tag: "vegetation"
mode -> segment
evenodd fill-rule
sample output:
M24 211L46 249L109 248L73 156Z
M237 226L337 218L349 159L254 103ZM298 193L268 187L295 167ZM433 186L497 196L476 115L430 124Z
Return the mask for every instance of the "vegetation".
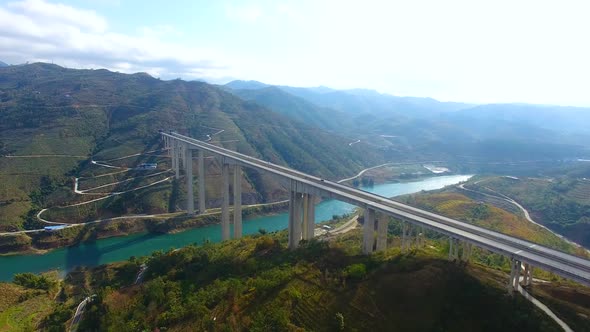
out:
M469 198L462 194L451 192L441 192L430 194L417 194L404 197L403 200L411 205L443 215L497 231L506 234L524 239L571 253L583 254L582 250L558 237L549 231L539 226L532 224L523 217L511 213L505 210L486 203L476 201Z
M531 216L534 220L548 227L554 231L586 247L590 247L590 181L584 179L585 174L590 172L590 167L586 173L582 167L573 172L568 173L552 178L519 178L497 177L489 178L468 187L495 195L502 194L514 199L528 209Z
M30 273L20 273L14 275L14 283L21 286L28 288L45 290L49 290L53 286L55 285L55 282L51 280L46 276L42 275L38 276L34 274Z
M261 230L260 234L217 244L208 243L165 252L155 252L149 257L131 257L128 261L90 269L80 268L70 272L60 285L59 292L54 286L45 291L43 279L55 284L54 279L26 274L16 276L15 281L22 285L0 283L0 292L6 292L5 302L0 301L0 329L62 331L68 325L78 303L87 296L96 294L86 310L77 330L92 331L195 330L241 330L264 331L312 330L316 331L409 330L495 331L499 330L558 331L558 327L545 315L521 297L507 297L505 288L508 259L479 249L474 251L472 264L464 265L447 262L447 238L428 233L427 245L401 253L398 244L400 231L398 222L389 222L389 250L366 257L360 253L361 231L355 230L329 241L303 241L300 249L293 251L286 249L287 232L271 233ZM405 196L407 201L433 211L516 235L520 234L545 244L568 250L575 250L567 245L555 244L551 234L498 208L477 202L459 194L443 192ZM589 308L583 304L590 300L590 291L535 269L535 277L552 280L537 291L538 284L533 287L534 296L539 296L577 331L587 331ZM148 267L141 285L134 285L137 273L144 262ZM22 319L25 308L31 319ZM495 319L489 319L491 309Z
M348 148L347 140L273 112L252 102L246 102L219 88L202 82L162 81L143 74L126 75L102 70L76 70L43 63L0 68L0 183L0 231L11 231L39 227L33 221L35 212L47 207L57 207L88 200L93 196L73 195L74 176L82 176L80 187L86 189L119 181L130 180L115 185L103 187L104 192L124 191L165 178L169 173L156 177L140 177L145 174L131 171L94 178L115 171L90 163L90 155L95 160L115 160L110 163L124 168L147 162L158 162L160 172L170 167L168 158L153 151L162 147L158 129L173 130L201 139L224 129L215 138L223 146L279 164L286 165L327 178L341 177L382 160L375 149ZM79 222L127 214L148 214L172 212L185 205L182 184L178 187L163 183L155 187L150 187L106 200L72 209L50 209L46 216L67 222ZM271 201L287 196L273 177L246 171L244 175L244 204ZM219 176L208 178L207 191L210 206L219 205ZM207 164L208 174L219 174L219 161L210 160ZM146 154L122 159L117 158L140 153Z
M78 288L89 280L97 297L88 307L78 330L121 330L130 331L153 330L227 330L282 331L302 329L318 331L389 330L427 330L438 329L458 331L469 330L495 331L499 330L550 331L559 330L549 319L523 299L506 297L503 285L479 280L486 272L480 268L466 269L440 259L436 250L428 249L402 254L395 248L384 254L369 257L360 255L358 248L360 234L351 234L334 243L310 241L294 252L285 248L285 233L271 236L264 235L197 247L192 246L166 253L157 252L147 259L148 270L142 285L131 286L132 273L143 259L134 259L106 270L103 266L96 271L82 271L65 280L66 288ZM63 326L64 321L57 319L67 307L59 306L45 321L45 328ZM489 308L494 308L495 319L489 320Z
M530 161L545 161L590 155L590 121L587 108L509 104L472 105L460 103L440 102L430 98L397 97L370 90L355 89L343 91L326 88L300 88L285 86L271 86L258 82L235 81L224 85L229 91L245 99L252 100L275 111L316 126L349 137L349 143L359 139L359 143L352 146L368 149L379 147L386 160L405 161L424 161L441 160L454 162L481 170L489 167L489 162L505 162L510 167L511 163L525 161L530 163L524 167L531 168Z

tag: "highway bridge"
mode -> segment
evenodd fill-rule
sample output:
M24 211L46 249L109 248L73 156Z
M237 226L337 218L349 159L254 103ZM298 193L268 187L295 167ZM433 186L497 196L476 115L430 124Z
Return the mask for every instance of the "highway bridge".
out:
M176 178L180 179L180 167L184 166L187 183L187 213L195 214L193 187L193 151L196 150L198 155L198 199L200 213L205 213L205 178L204 155L209 154L221 159L222 171L222 240L230 239L229 188L229 180L230 168L233 169L233 193L234 211L233 215L234 239L242 236L241 190L241 167L246 167L275 175L289 191L289 248L296 249L302 239L308 240L314 237L314 204L317 197L336 199L364 208L362 252L366 254L386 249L388 218L374 218L377 212L387 216L391 216L411 224L429 229L450 236L450 258L459 258L459 246L462 245L463 259L467 259L474 245L511 258L511 272L507 290L511 293L517 288L519 281L528 286L532 279L532 266L540 268L554 273L568 279L590 286L590 261L585 259L510 236L409 206L375 194L310 175L217 146L173 132L160 132L172 159L172 166ZM520 279L521 272L525 276Z

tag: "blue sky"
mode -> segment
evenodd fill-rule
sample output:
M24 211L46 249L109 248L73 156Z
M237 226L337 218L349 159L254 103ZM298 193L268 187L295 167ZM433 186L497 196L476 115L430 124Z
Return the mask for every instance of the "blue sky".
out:
M590 106L590 45L588 41L590 4L581 0L518 0L480 1L476 0L350 1L315 0L284 1L158 1L90 0L62 1L40 0L0 1L0 60L14 64L30 61L47 61L74 68L104 68L124 72L144 71L161 78L203 79L218 83L234 79L244 79L296 86L328 86L336 88L368 88L395 95L432 97L437 99L480 103L513 102Z

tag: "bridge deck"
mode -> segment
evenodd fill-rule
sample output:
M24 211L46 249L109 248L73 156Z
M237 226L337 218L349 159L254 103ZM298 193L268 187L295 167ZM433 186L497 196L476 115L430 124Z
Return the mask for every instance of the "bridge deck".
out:
M359 206L372 209L436 231L476 245L497 253L505 255L547 270L590 286L590 261L579 257L487 229L442 216L397 202L385 197L323 179L298 171L223 148L176 133L162 133L162 135L186 144L191 147L209 152L222 157L226 162L239 164L261 171L272 173L295 184L298 190L341 200Z

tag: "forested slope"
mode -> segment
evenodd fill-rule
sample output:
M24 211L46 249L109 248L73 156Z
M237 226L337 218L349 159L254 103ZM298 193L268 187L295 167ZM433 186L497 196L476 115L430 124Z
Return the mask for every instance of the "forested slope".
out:
M130 75L116 73L105 70L76 70L43 63L0 68L0 145L2 156L0 160L0 230L21 229L28 218L31 223L33 209L65 204L79 198L71 196L74 175L92 176L105 171L88 162L92 158L96 160L108 160L160 148L159 129L172 130L200 139L206 139L214 133L213 143L270 161L329 178L352 174L363 166L381 161L380 157L369 149L349 146L347 140L327 133L269 110L253 102L247 102L214 86L202 82L162 81L141 73ZM122 211L149 213L171 210L165 201L172 185L164 183L149 191L137 192L134 201ZM268 177L246 172L245 179L249 185L252 202L275 198L281 195L275 181ZM116 161L118 167L131 167L148 160L161 162L160 170L164 170L169 162L161 156L139 156ZM211 194L214 203L216 177L212 175ZM209 163L208 171L215 175L217 163Z

